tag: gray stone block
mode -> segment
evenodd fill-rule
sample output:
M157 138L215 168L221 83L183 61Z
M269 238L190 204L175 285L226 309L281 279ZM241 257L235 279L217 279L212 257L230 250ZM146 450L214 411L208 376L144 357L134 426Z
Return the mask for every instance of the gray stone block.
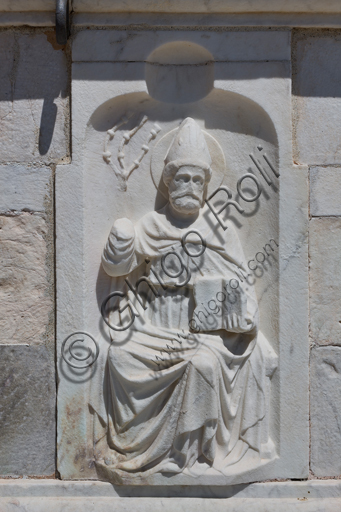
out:
M317 165L330 164L337 164L341 162L341 148L339 134L341 130L341 91L340 87L341 75L341 68L339 64L341 59L341 36L339 31L328 31L312 32L299 35L298 39L294 45L295 53L293 83L293 92L296 97L294 113L295 143L294 160L298 163Z
M0 162L49 162L60 161L68 155L69 137L68 125L69 121L68 102L68 81L67 60L64 51L56 44L53 30L48 30L44 33L40 30L29 33L21 33L14 31L5 31L0 34L0 64L1 68L0 87L0 110L1 126L0 149Z
M53 476L55 469L55 379L53 358L45 346L2 346L0 348L0 461L0 475L5 476L17 475L46 476Z
M6 213L12 211L24 211L44 212L50 209L51 205L52 187L52 171L49 167L37 168L31 168L18 164L0 165L0 213Z
M326 168L320 167L314 167L310 169L310 211L312 216L341 216L341 168L337 167L330 167Z
M312 350L311 363L311 468L314 474L319 477L341 476L341 395L340 391L341 387L341 348L337 347L317 347Z
M341 345L341 275L340 271L341 261L341 218L315 218L310 221L309 234L310 269L310 322L311 334L313 342L326 345L330 344L337 345Z

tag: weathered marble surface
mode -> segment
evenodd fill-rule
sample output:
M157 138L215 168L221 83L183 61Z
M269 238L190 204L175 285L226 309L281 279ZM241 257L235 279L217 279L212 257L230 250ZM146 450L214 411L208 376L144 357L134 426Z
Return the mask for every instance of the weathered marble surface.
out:
M175 31L169 30L148 32L144 31L118 30L112 31L95 30L91 31L82 31L77 34L73 43L72 60L78 62L99 62L103 61L142 62L146 61L152 51L163 44L176 41L186 41L200 45L212 53L215 62L254 61L290 60L290 31L261 31L257 32L249 31L231 31L220 33L209 31ZM174 54L171 58L178 59L182 55Z
M2 71L0 79L0 113L1 121L0 162L52 162L60 161L68 156L69 150L69 138L68 131L69 123L68 100L68 82L67 63L65 53L56 44L54 32L50 29L43 33L23 33L11 31L5 31L0 34L0 62Z
M341 194L341 168L333 166L331 167L312 167L310 170L310 211L311 215L316 217L323 216L341 216L341 204L340 200Z
M3 225L1 255L0 310L3 320L0 343L15 342L35 345L1 346L1 424L3 443L0 448L0 465L6 475L52 475L54 468L54 378L51 287L51 274L47 278L46 259L52 226L51 219L50 184L52 172L46 168L29 168L15 164L0 167L0 212ZM288 464L296 459L297 474L305 477L308 445L304 428L293 438L297 425L307 425L307 409L301 406L302 397L307 397L306 329L302 328L295 344L295 321L305 317L307 289L306 278L306 168L290 167L290 107L280 105L290 85L286 71L290 57L289 34L287 30L273 34L271 30L247 35L250 39L245 48L241 32L224 34L224 45L220 45L216 33L204 32L216 61L216 85L231 92L240 92L258 102L274 121L280 138L284 143L282 159L288 167L281 183L281 309L289 312L280 326L287 335L285 356L290 363L282 365L282 384L291 381L292 393L280 412L287 418L282 438L290 450L285 452ZM198 509L275 511L279 510L340 511L340 482L291 482L244 485L219 490L203 485L201 489L149 487L118 489L104 483L36 482L19 480L0 484L0 506L7 510L58 510L78 509L103 511L114 507L118 510L156 508L194 510ZM13 37L3 33L2 60L4 72L0 82L6 101L2 101L3 133L3 161L60 162L68 155L68 130L65 94L66 61L60 49L51 49L44 36L17 35ZM297 40L298 72L293 90L298 94L296 105L296 162L321 165L310 169L311 186L310 213L314 216L340 216L340 150L338 137L340 125L339 68L340 34L315 33L305 41ZM93 110L116 94L146 92L143 65L125 66L137 56L143 62L151 49L142 33L121 31L112 36L110 32L94 31L89 45L83 32L76 37L74 51L74 61L94 60L92 68L86 62L74 65L76 95L74 117L81 127L85 125ZM68 328L77 329L81 325L95 326L87 315L88 305L83 297L88 290L82 279L90 267L77 267L78 259L91 250L94 238L83 239L82 228L92 220L92 211L83 225L84 203L78 192L87 186L78 152L87 142L81 129L74 134L75 164L58 168L59 215L65 222L58 226L59 254L66 257L65 266L57 268L67 285L59 295L59 305ZM312 352L311 391L311 469L317 477L340 476L340 461L339 400L340 347L315 347ZM339 219L313 219L310 230L312 342L340 345L339 248L340 230ZM80 405L88 400L86 386L64 379L67 399L73 401L75 388L84 386L64 427L64 439L75 441L75 465L80 475L92 476L85 451L78 438L89 425L77 416ZM53 10L56 4L49 0L21 0L14 2L3 1L1 7L9 10L41 8ZM309 3L259 2L256 8L279 10L299 8L302 14ZM331 10L339 8L338 2L310 2L309 9ZM55 71L65 90L51 105L56 88L51 77ZM265 23L270 18L254 15L240 19L244 24ZM198 10L221 8L220 1L196 2ZM134 0L123 4L110 2L105 8L134 10ZM39 78L38 92L25 80L32 70ZM123 501L118 496L155 496L161 499ZM155 45L170 41L167 35L152 31ZM104 16L90 19L93 24L100 19L109 24L124 18ZM188 9L189 3L175 3L161 8ZM230 500L202 501L206 492L212 498L234 496ZM288 18L294 24L315 19L301 16ZM74 0L76 9L86 9L87 0ZM140 9L155 9L155 5L141 1ZM46 118L51 120L57 111L57 124L46 126ZM12 315L15 307L24 312L24 318ZM197 31L192 31L192 41L201 44ZM248 10L251 6L239 1L237 8ZM265 285L260 298L268 306ZM160 23L171 24L170 18L159 16ZM92 88L83 83L84 78L96 82ZM122 61L120 67L107 62L114 59ZM283 124L281 118L286 107L289 114ZM42 112L45 116L41 135L39 131ZM234 2L224 2L223 9L230 9ZM240 65L243 60L257 60L257 70L254 62ZM318 14L318 23L325 24L327 19ZM213 23L225 25L220 15ZM272 86L272 79L283 84L277 88ZM92 274L91 290L98 283ZM18 66L12 65L13 57L19 57ZM236 23L236 17L229 17L227 23ZM11 105L11 93L19 94ZM61 212L66 204L68 208L66 216ZM98 144L98 154L101 159L102 147ZM335 15L330 23L340 23ZM264 64L262 60L281 61ZM187 15L180 20L186 26ZM32 62L43 68L33 69ZM111 90L111 80L118 82ZM8 215L12 210L21 215ZM94 190L89 187L88 199ZM14 301L8 311L8 301ZM188 24L195 23L193 15ZM296 414L289 416L293 407ZM162 498L169 494L172 500Z
M0 428L1 432L0 441L0 475L5 476L11 476L16 477L24 475L53 477L55 472L55 395L56 395L53 352L43 345L34 346L18 345L0 345Z
M169 135L175 137L161 149L161 161L157 160L159 152L155 146L152 171L162 178L160 184L170 200L162 210L149 212L135 225L129 218L116 219L102 253L102 267L111 280L111 290L115 295L129 279L133 284L143 270L156 294L148 304L138 295L131 294L131 284L126 295L143 318L142 324L134 315L134 326L124 334L123 344L117 332L127 327L115 313L106 320L113 328L107 368L110 381L110 391L104 395L102 381L90 401L95 416L106 426L106 433L118 450L97 435L95 439L95 462L99 475L116 483L133 484L136 479L167 473L210 480L212 476L231 476L269 463L277 457L269 427L271 413L269 389L271 379L277 367L277 353L259 328L259 310L254 287L248 282L236 281L236 273L241 266L246 270L247 265L237 232L230 223L224 235L208 225L207 215L214 219L204 200L204 194L210 195L210 185L221 172L222 180L225 173L224 153L216 139L203 130L193 118L188 117ZM127 190L128 172L114 168L122 190ZM183 261L187 271L181 270L182 280L174 279L178 274L179 261ZM157 362L161 351L165 350L169 347L164 364ZM126 396L130 396L131 412L126 409ZM178 332L184 335L181 344L176 341ZM193 238L189 230L197 230L193 248ZM200 248L196 245L198 235L201 241ZM149 263L145 269L143 264L147 258ZM188 251L186 241L193 250ZM207 313L205 305L213 312ZM159 401L160 391L164 399ZM244 348L236 351L236 346Z
M341 219L335 218L314 218L310 221L309 232L310 258L310 309L311 335L313 343L326 345L330 344L337 345L341 345L341 330L340 326L341 318L341 297L340 292L341 288L340 257Z
M0 474L4 476L53 476L55 469L55 396L54 329L53 208L53 194L52 171L48 166L42 168L19 164L10 164L0 166L0 338L0 396Z
M17 0L14 2L11 0L1 0L1 11L40 11L55 11L55 0Z
M340 394L341 378L341 348L337 347L316 347L312 350L311 361L311 405L310 409L311 413L311 469L316 477L323 477L332 476L339 477L341 474L341 398Z
M326 0L321 7L321 0L260 0L205 0L178 0L161 4L156 0L122 0L114 2L111 0L104 0L94 3L93 0L73 0L73 7L76 12L82 11L89 12L132 12L136 11L143 12L193 12L208 13L213 12L224 13L228 12L232 13L245 12L294 12L298 13L307 12L340 12L340 5L337 0Z
M76 481L66 481L46 479L39 480L27 479L2 479L0 483L0 497L5 498L36 498L40 497L71 498L125 498L130 497L149 498L213 498L217 499L228 498L259 499L266 500L270 498L277 499L295 499L301 501L308 499L341 499L341 481L336 479L272 482L264 482L216 487L218 486L166 487L162 486L154 487L145 486L137 488L131 486L123 487L104 482L90 480Z
M99 375L106 358L109 337L99 316L99 307L108 292L106 276L99 265L103 248L114 221L125 216L135 223L145 214L157 208L150 164L153 145L141 164L128 179L126 193L121 189L114 171L105 159L115 158L122 130L117 135L108 151L104 149L108 130L113 128L127 110L151 117L125 151L130 159L139 152L154 123L159 123L165 134L177 127L184 118L193 117L203 129L211 131L225 151L225 156L229 161L228 185L235 190L235 184L251 165L250 152L267 146L275 155L278 142L281 179L279 190L266 188L263 201L256 213L251 204L247 205L250 216L238 218L241 243L249 260L277 233L281 242L279 249L279 275L269 272L256 284L261 302L261 328L279 349L280 370L273 378L273 414L270 427L275 436L280 455L273 466L227 478L212 476L209 480L202 476L195 482L189 477L175 476L171 479L160 475L147 481L150 485L171 487L180 484L219 485L271 478L304 478L308 476L308 398L307 245L307 168L292 166L291 151L290 71L289 60L289 38L284 34L270 36L284 45L271 54L277 61L227 62L231 55L229 46L219 45L220 32L215 32L210 39L202 38L203 56L211 47L215 70L211 93L194 104L169 102L171 88L165 89L156 102L146 80L145 63L103 61L102 48L98 41L116 34L111 30L94 35L88 31L89 42L98 40L91 51L92 62L73 62L73 160L71 166L58 166L56 174L57 254L58 357L65 337L77 330L87 330L101 343L100 358L92 370L78 377L75 371L72 375L62 360L58 365L60 381L59 388L58 468L63 478L96 478L93 462L91 436L92 420L88 412L91 379ZM179 76L195 76L194 61L182 67ZM186 32L186 42L199 44L197 31ZM259 41L263 35L251 30L247 35L250 43ZM161 89L169 80L158 78L152 72L153 83ZM159 31L151 36L159 42L169 35ZM161 58L169 55L169 47L163 47ZM115 50L112 57L106 50L105 58L117 58L119 54ZM186 80L180 85L176 83L177 90L186 88ZM175 64L165 61L166 71ZM79 47L78 59L86 58ZM86 38L82 33L82 45L86 46ZM129 56L129 45L122 51ZM198 62L206 70L205 62ZM155 58L149 69L157 62ZM226 130L224 122L230 123ZM147 483L141 480L138 485Z
M130 498L128 503L122 500L110 498L91 499L87 498L70 498L66 499L60 498L40 498L36 499L24 498L19 499L14 498L1 500L2 512L15 512L20 507L21 512L45 512L47 509L52 512L77 512L81 510L85 512L111 512L114 506L115 512L129 512L132 506L136 512L145 512L161 509L166 512L195 512L199 509L208 512L306 512L340 512L341 499L305 499L301 501L297 499L271 499L265 500L243 499L217 500L183 498L179 499L142 499Z
M223 13L229 12L233 13L244 12L294 12L298 13L307 12L340 12L339 3L335 0L331 0L325 1L322 6L320 0L291 0L287 1L281 0L272 1L268 0L255 0L249 1L227 0L178 0L170 2L166 2L160 5L157 0L123 0L113 2L110 0L103 0L95 2L92 0L73 0L73 9L77 12L132 12L136 11L149 12L195 12L208 13L212 12ZM1 10L6 11L53 11L56 3L52 0L17 0L14 2L10 0L2 0L1 5Z
M52 170L48 167L35 167L27 165L13 164L9 164L0 166L0 213L6 213L22 211L41 212L51 211L52 206L51 201L53 195Z
M319 32L313 31L309 33L297 33L293 40L293 52L295 59L293 63L293 93L294 147L294 161L298 163L317 165L337 164L341 162L341 148L338 135L341 129L341 118L339 114L341 107L340 83L341 75L339 63L341 56L341 38L339 32Z
M48 226L41 216L30 213L24 213L14 216L0 215L1 284L0 289L0 343L9 344L37 344L47 340L51 342L49 330L50 314L53 318L53 308L51 282L49 276L48 266L52 264L47 247L49 240Z
M0 507L5 512L13 512L19 508L24 512L42 512L47 509L55 512L83 510L87 512L108 512L112 510L123 512L133 509L141 512L160 509L171 512L175 510L194 512L199 509L204 511L253 512L290 512L294 511L311 512L339 512L341 504L341 495L340 482L332 480L301 482L272 482L228 487L223 490L206 486L200 489L182 488L173 489L173 492L161 488L152 490L148 488L141 489L140 497L136 497L136 487L133 493L132 488L119 491L108 483L88 481L80 482L74 482L19 480L14 481L2 480L0 484Z

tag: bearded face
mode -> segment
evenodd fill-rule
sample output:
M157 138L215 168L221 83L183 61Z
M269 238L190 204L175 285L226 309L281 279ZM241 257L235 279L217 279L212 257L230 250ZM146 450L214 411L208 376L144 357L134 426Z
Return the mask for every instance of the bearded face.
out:
M189 165L180 167L168 185L170 203L175 210L184 215L190 215L198 212L202 205L205 187L205 171L199 167Z

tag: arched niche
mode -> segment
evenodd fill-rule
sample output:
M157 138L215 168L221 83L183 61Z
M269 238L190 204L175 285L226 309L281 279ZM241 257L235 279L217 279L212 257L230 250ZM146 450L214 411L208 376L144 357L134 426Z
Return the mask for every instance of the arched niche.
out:
M184 118L193 117L201 127L216 139L222 148L225 156L226 166L223 184L231 189L234 199L240 203L246 212L242 215L232 208L227 208L223 215L223 219L229 219L236 227L247 258L252 259L272 237L277 240L278 230L278 189L274 186L268 186L251 160L250 153L261 161L263 152L278 169L278 142L276 130L270 117L260 105L244 95L220 89L213 89L209 94L197 102L174 104L158 101L144 91L120 95L105 102L95 110L88 122L85 144L85 201L95 206L87 211L86 231L96 249L89 253L93 267L93 285L97 290L96 310L107 293L106 278L100 268L101 251L113 223L118 217L127 217L134 222L149 211L161 208L166 200L155 187L151 175L151 157L154 146L162 136L177 127ZM126 191L121 190L119 181L112 168L104 159L105 143L108 138L108 131L116 127L115 137L110 142L109 147L112 161L119 165L117 158L124 134L135 128L145 116L149 118L125 148L125 160L127 167L140 155L142 146L147 142L150 132L156 125L161 128L156 138L149 143L149 150L138 167L132 173L126 183ZM276 319L275 311L278 306L278 283L272 271L264 271L263 275L255 280L257 293L262 299L263 318L271 316ZM262 194L257 201L248 204L238 197L236 185L239 178L249 172L254 173L259 179L262 186ZM272 340L276 340L276 320L264 326L265 334ZM252 194L252 182L245 180L243 187L246 193ZM218 194L217 203L226 199ZM126 115L127 121L120 125Z

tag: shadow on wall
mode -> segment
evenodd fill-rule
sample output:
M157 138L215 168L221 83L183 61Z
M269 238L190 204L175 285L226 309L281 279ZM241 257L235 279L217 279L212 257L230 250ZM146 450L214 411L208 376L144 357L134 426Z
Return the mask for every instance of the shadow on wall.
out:
M40 155L45 155L50 148L57 118L57 106L55 101L58 97L66 98L69 92L68 77L68 66L65 52L61 46L57 45L55 38L55 32L51 30L40 31L28 29L24 32L5 30L0 35L0 60L1 66L0 89L0 102L2 126L6 130L6 117L14 114L14 104L22 100L29 100L27 104L18 106L18 116L24 119L22 109L30 111L37 130L37 136ZM36 103L32 104L30 100L43 100L39 128L37 119L40 109L40 105Z
M121 95L107 101L98 107L90 118L89 124L98 132L105 132L112 127L114 122L119 120L128 110L140 115L146 112L150 121L170 122L189 116L194 116L199 119L205 120L205 128L222 130L258 137L274 145L278 144L276 132L272 121L268 115L258 104L242 95L233 92L215 89L199 103L195 102L182 105L178 107L173 104L161 104L145 92L137 92ZM118 131L130 130L135 126L136 120L131 118L123 127L119 127Z
M334 30L300 30L298 29L293 31L293 94L297 96L323 98L337 98L341 97L341 68L340 64L341 60L341 35L340 31Z
M153 51L148 58L145 67L145 78L150 96L157 100L167 103L186 103L195 102L207 96L214 87L214 58L211 53L201 46L190 42L177 41L165 44Z

